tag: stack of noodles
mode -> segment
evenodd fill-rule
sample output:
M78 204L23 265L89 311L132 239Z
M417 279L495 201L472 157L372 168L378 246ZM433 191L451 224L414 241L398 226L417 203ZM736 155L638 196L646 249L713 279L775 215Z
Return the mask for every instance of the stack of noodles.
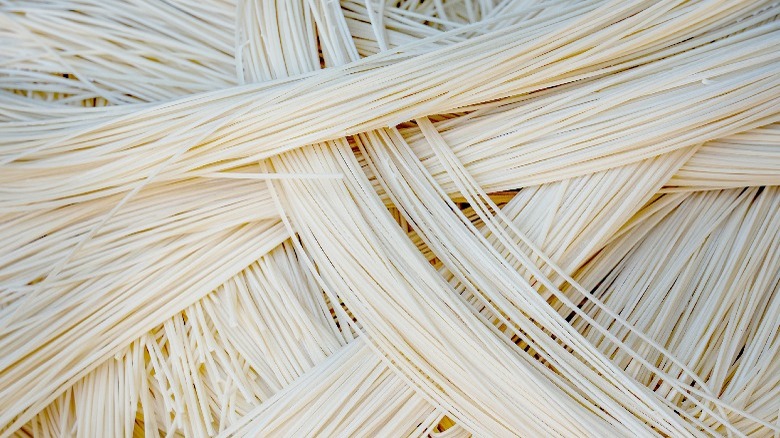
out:
M1 0L0 5L0 436L433 436L599 436L779 436L780 427L780 4L757 0L182 0Z

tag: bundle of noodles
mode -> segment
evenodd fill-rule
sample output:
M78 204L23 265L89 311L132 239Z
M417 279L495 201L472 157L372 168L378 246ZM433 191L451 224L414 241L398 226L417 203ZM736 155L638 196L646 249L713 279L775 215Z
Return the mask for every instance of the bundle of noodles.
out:
M0 436L769 436L780 434L780 156L780 7L772 2L729 0L279 0L0 0Z

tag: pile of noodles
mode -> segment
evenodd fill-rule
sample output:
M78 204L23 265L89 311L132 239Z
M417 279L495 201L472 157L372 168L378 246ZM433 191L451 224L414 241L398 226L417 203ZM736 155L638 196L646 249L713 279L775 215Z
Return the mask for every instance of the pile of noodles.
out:
M780 436L780 4L754 0L0 0L0 437L239 436L594 437Z

